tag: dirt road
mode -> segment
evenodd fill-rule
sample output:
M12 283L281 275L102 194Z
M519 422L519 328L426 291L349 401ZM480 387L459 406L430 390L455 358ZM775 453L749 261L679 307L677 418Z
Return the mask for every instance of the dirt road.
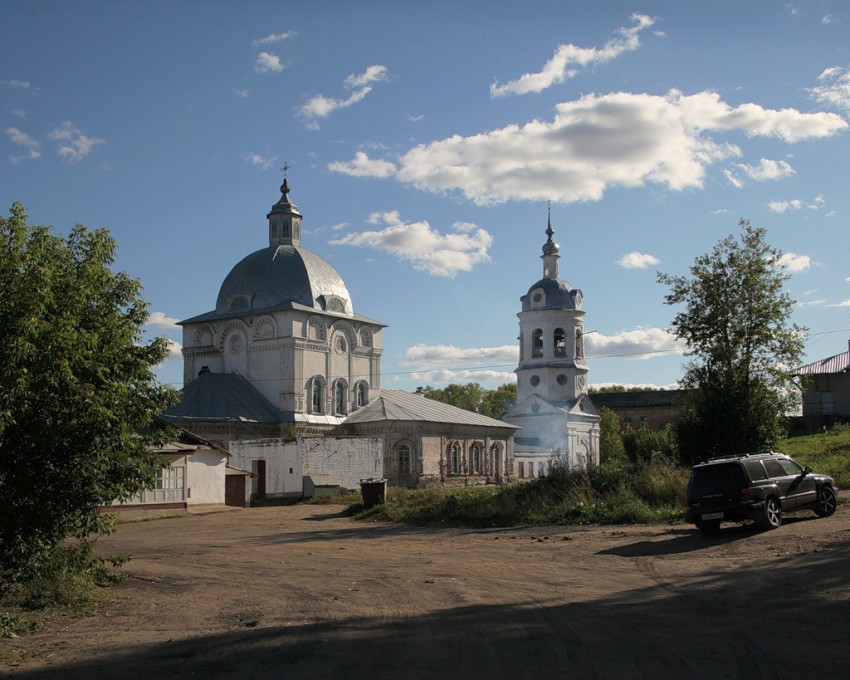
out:
M840 678L850 674L850 509L842 506L833 518L817 519L810 513L789 517L779 530L760 533L751 528L730 526L719 539L705 540L687 526L545 528L506 530L436 529L352 522L335 506L300 505L200 515L123 525L106 543L106 550L132 555L131 578L114 589L115 604L96 617L63 620L48 630L2 644L35 655L0 669L0 676L64 680L114 678L390 678Z

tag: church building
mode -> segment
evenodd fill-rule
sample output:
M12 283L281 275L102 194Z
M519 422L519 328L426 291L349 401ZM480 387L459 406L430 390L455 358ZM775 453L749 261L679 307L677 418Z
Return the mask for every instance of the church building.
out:
M584 311L582 307L582 292L559 277L559 246L554 241L550 214L546 232L548 238L542 249L543 278L532 285L521 299L522 309L518 315L520 328L520 356L516 371L518 396L516 404L502 419L522 428L514 442L514 460L517 479L526 479L544 475L550 462L558 461L573 468L599 465L599 414L587 393L587 367L584 350Z
M243 438L272 437L297 434L322 434L343 422L349 414L373 400L380 392L381 332L385 324L355 313L351 297L341 276L328 262L301 246L301 213L291 199L286 177L281 187L281 197L268 214L268 246L252 252L234 266L221 285L214 310L183 321L184 390L182 402L166 412L168 418L208 438L225 441Z

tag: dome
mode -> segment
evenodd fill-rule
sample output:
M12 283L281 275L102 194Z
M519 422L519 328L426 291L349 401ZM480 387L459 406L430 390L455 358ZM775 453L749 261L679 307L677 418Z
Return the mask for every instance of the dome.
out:
M223 282L216 303L216 314L220 315L235 312L268 310L284 307L294 303L324 311L353 314L349 293L341 276L328 262L311 252L296 245L271 245L247 256L234 266Z
M580 295L580 291L573 289L568 282L559 278L547 278L542 279L531 286L526 295L521 298L522 306L522 311L557 309L577 309L576 295ZM539 294L541 299L536 299Z

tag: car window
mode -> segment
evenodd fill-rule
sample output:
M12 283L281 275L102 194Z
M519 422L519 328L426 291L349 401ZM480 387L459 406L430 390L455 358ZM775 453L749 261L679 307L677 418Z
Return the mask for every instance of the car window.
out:
M739 489L746 484L742 470L738 464L734 463L714 465L703 468L698 468L693 471L689 485L689 495L697 497Z
M755 481L767 479L767 474L760 461L747 461L744 463L751 480Z
M771 478L787 476L790 473L786 473L784 469L777 460L773 459L769 459L763 461L764 466L768 474Z
M778 459L778 462L785 472L786 475L792 475L796 476L802 474L802 468L795 462L791 460L787 459Z

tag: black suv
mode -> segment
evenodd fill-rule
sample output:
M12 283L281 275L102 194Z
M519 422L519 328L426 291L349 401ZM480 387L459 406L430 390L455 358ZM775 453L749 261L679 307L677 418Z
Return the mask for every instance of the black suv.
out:
M772 529L780 526L784 512L811 508L820 518L834 514L836 507L836 489L833 479L826 475L814 474L808 466L803 467L787 456L779 453L761 453L719 457L693 467L685 498L685 520L696 525L703 535L717 535L722 521L734 521L753 520L762 527Z

